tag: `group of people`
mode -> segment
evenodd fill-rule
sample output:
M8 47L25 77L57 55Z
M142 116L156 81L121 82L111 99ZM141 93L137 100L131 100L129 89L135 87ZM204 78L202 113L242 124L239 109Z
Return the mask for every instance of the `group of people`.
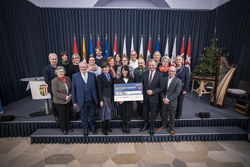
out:
M155 121L157 115L161 115L162 119L162 126L157 128L158 131L169 130L171 135L175 135L174 128L175 119L179 119L182 113L182 108L183 100L189 86L189 69L184 66L184 59L180 56L176 56L176 67L170 65L170 58L166 56L161 57L160 52L156 51L146 67L144 59L137 59L137 53L134 49L130 53L130 59L126 56L122 56L118 53L114 57L104 58L102 55L102 50L99 46L95 50L96 56L89 58L88 62L84 61L80 61L80 57L77 53L72 55L72 64L66 51L61 53L59 63L56 53L49 54L49 58L50 64L43 69L44 78L52 98L52 112L57 120L62 131L66 135L73 130L70 121L70 113L73 108L79 108L83 131L84 136L88 136L89 132L96 134L97 130L95 122L96 117L102 120L102 133L107 136L112 130L108 121L119 116L122 121L122 133L130 133L130 124L133 114L143 116L144 123L139 131L142 132L149 129L149 135L154 135ZM143 83L143 101L124 101L114 102L114 84L127 84L130 83ZM137 113L132 113L134 109Z

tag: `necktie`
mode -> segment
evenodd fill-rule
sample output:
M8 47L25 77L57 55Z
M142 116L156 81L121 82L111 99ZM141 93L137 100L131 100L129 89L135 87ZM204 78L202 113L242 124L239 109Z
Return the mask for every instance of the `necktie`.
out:
M85 82L86 83L87 83L87 79L86 74L83 74L83 78Z
M150 86L152 79L152 74L154 73L150 72L149 83Z

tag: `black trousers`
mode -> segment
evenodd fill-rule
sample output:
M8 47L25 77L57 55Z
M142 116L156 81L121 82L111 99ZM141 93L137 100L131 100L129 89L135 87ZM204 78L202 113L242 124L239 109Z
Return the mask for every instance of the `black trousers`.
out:
M156 110L157 112L158 107L158 103L154 103L146 102L144 100L143 107L143 113L144 123L147 124L149 123L149 119L150 120L150 128L154 128L155 126ZM151 111L150 118L149 117L149 111L150 113Z
M55 107L58 113L59 127L60 125L61 130L66 131L70 129L71 128L70 125L70 105L69 103L65 104L56 104L55 102Z
M58 111L56 110L55 103L53 101L53 94L51 93L52 107L52 114L56 117L58 117Z
M184 99L184 96L186 96L182 94L182 90L180 94L178 97L178 103L177 107L176 114L177 117L181 117L182 113L182 107Z
M142 103L139 101L137 101L137 114L141 116L143 115L143 103Z

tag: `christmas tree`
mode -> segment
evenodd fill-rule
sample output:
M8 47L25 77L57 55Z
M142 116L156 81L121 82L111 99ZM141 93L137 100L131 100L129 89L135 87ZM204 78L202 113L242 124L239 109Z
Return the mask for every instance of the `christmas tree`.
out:
M228 54L224 54L223 51L226 49L222 48L218 48L217 45L218 38L213 38L211 41L211 46L209 47L205 47L204 50L205 53L201 55L200 60L200 64L196 66L193 72L192 71L192 76L205 77L210 77L215 78L216 74L216 57L219 56L228 56Z

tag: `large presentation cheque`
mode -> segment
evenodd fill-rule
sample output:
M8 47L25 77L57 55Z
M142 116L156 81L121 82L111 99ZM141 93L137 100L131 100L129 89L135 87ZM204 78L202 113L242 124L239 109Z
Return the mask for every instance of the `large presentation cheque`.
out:
M114 100L115 102L122 101L139 101L143 100L143 88L142 83L130 83L128 84L114 84Z

